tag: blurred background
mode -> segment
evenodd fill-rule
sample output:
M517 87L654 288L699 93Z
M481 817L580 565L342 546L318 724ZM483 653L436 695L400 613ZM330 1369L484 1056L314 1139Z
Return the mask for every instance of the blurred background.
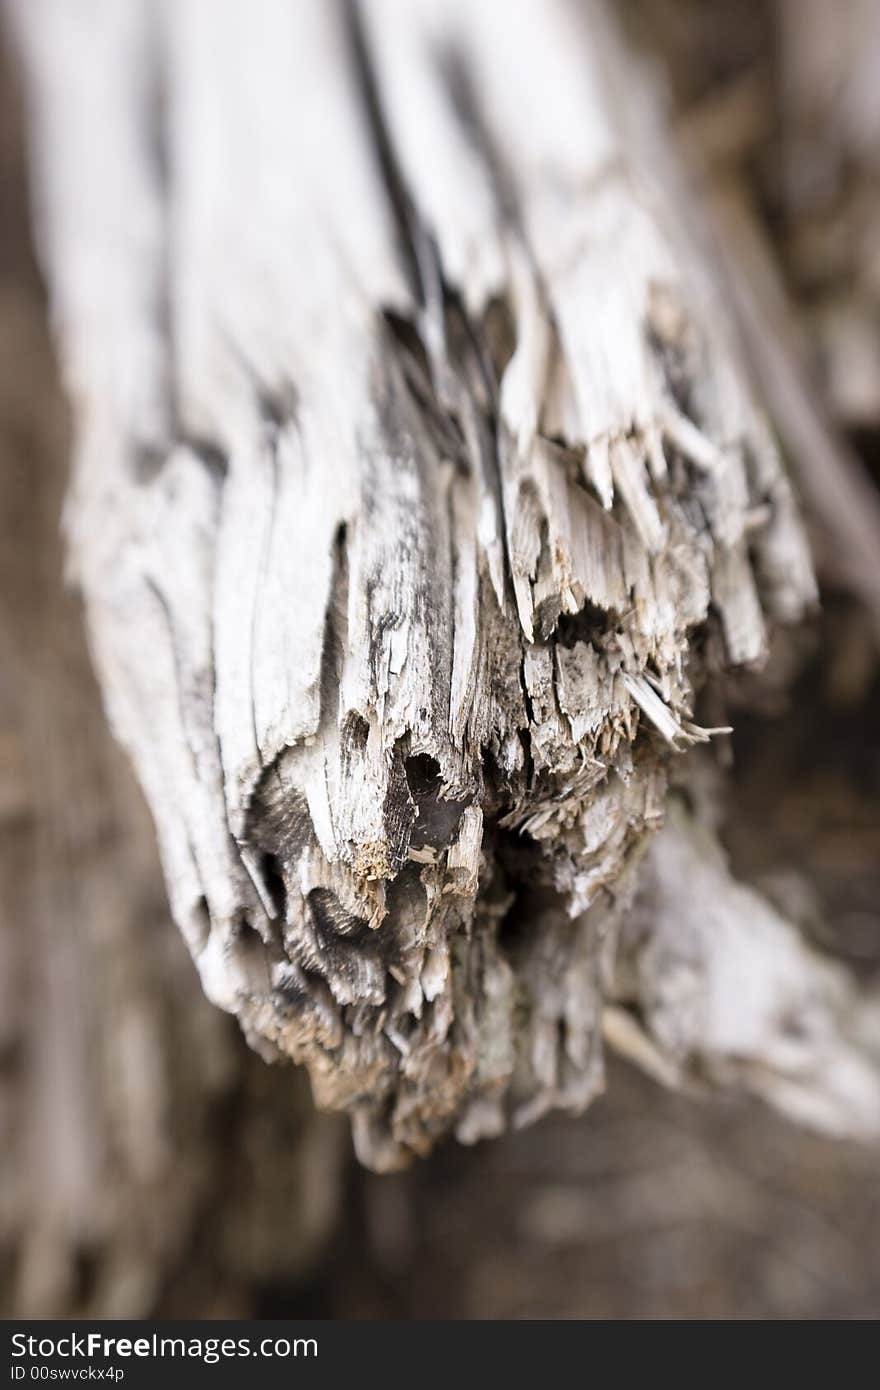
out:
M248 1051L233 1022L208 1005L167 909L149 820L133 777L104 724L75 598L65 590L59 525L67 470L68 422L48 339L44 297L30 242L19 82L7 47L0 69L0 1237L0 1306L5 1316L762 1318L875 1317L880 1313L880 1179L876 1154L796 1130L750 1102L671 1096L621 1064L610 1066L608 1093L579 1120L557 1118L473 1150L449 1146L409 1173L379 1179L356 1168L345 1122L313 1113L303 1075L266 1065ZM875 490L880 476L880 4L876 0L619 0L631 37L668 85L674 131L763 310L783 361L809 385L819 438L800 475L823 588L823 614L779 649L732 737L732 793L723 833L735 867L868 980L880 981L880 566L853 565L842 520L829 527L822 508L823 456L857 469Z

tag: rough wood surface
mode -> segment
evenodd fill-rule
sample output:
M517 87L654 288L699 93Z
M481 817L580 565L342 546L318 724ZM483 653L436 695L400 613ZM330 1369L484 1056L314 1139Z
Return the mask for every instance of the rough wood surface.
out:
M232 1023L207 1003L167 909L150 821L129 766L109 735L89 665L78 605L64 590L59 514L67 482L69 426L46 332L44 301L28 248L17 111L0 53L0 185L4 210L0 243L0 1008L0 1316L11 1317L257 1316L261 1291L272 1284L291 1288L310 1274L338 1217L347 1137L336 1118L315 1114L304 1078L267 1068L245 1046Z
M794 621L815 602L815 583L788 481L753 394L645 73L625 55L601 5L521 0L503 18L492 3L371 0L356 8L312 0L245 3L24 0L14 6L29 78L36 213L64 372L77 411L78 445L68 516L71 568L86 600L92 646L113 727L131 753L154 814L173 909L210 998L235 1014L258 1051L307 1063L318 1104L351 1110L359 1155L377 1168L395 1166L451 1129L470 1140L555 1107L583 1108L602 1085L601 1026L634 1050L633 1028L665 1070L739 1055L743 1040L700 1015L685 1039L663 1010L665 915L657 913L655 959L637 992L647 1033L635 1021L615 944L647 839L664 821L670 765L713 732L697 723L695 697L706 677L763 660L773 623ZM841 1036L823 968L790 935L778 998L816 999L833 1060L812 1118L876 1133L880 1108L863 1041ZM781 939L773 922L755 923L708 848L705 866L686 829L672 827L657 848L730 907L753 965ZM739 1079L785 1099L802 1060L774 1047L774 1029L749 1037ZM715 945L701 928L691 980L714 980ZM854 1110L834 1103L851 1062L862 1080Z

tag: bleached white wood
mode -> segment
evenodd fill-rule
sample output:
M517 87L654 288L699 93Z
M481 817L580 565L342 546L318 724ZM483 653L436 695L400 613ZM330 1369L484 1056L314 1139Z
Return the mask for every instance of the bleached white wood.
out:
M155 816L172 903L210 997L237 1014L255 1047L308 1064L318 1103L351 1110L359 1154L376 1167L395 1166L452 1128L468 1141L558 1105L579 1109L602 1087L602 1009L619 994L602 962L647 840L664 822L669 760L710 734L694 720L707 629L728 665L760 661L774 620L796 618L816 597L808 555L786 477L755 403L652 98L599 6L523 0L501 12L491 1L368 0L356 9L314 0L18 0L29 87L38 214L59 339L79 422L69 534L109 713L135 761ZM652 1046L669 1050L660 1013Z
M663 1060L665 1084L679 1085L689 1080L750 1090L799 1121L829 1132L875 1142L880 1136L880 996L858 987L843 968L807 945L796 928L755 891L733 880L714 835L676 807L650 849L636 902L623 921L616 970L622 998L637 1010L638 1026L631 1015L624 1035L619 1014L611 1016L610 1036L619 1048L645 1065L647 1048Z

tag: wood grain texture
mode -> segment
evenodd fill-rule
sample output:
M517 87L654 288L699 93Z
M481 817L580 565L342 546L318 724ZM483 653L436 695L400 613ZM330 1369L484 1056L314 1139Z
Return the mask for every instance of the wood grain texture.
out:
M45 325L45 303L28 245L20 120L12 78L0 49L0 183L4 212L0 242L0 998L0 1315L7 1318L257 1316L265 1286L296 1287L322 1256L340 1210L347 1137L339 1118L314 1113L305 1077L267 1067L245 1046L231 1021L209 1005L169 915L150 819L129 765L110 737L89 663L79 606L64 588L59 516L68 478L69 423Z
M313 0L28 2L16 6L30 86L36 208L63 366L79 426L67 535L111 723L131 754L153 811L173 909L210 998L235 1015L260 1053L306 1063L318 1104L351 1111L359 1156L378 1169L398 1166L451 1130L470 1141L557 1107L579 1110L602 1088L602 1013L630 1006L614 955L645 847L664 819L671 766L714 732L697 723L694 699L707 675L762 662L773 624L797 620L815 601L815 584L791 489L749 381L687 190L670 154L650 77L624 52L602 6L519 0L500 23L491 3L371 0L356 8ZM736 1054L739 1039L709 1029L676 1050L660 1010L645 1010L649 1050L672 1064ZM806 992L823 971L791 936L790 964ZM878 1128L876 1077L864 1062L866 1110L858 1125ZM756 1063L785 1078L788 1061L756 1040ZM710 868L706 888L743 906L721 869ZM712 973L713 948L700 937L695 980ZM760 953L776 931L768 924L743 948Z

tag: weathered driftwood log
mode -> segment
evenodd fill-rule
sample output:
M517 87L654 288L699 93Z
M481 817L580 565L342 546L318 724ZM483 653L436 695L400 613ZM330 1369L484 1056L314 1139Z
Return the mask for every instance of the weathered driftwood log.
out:
M64 369L77 412L78 444L68 515L71 567L82 590L110 720L132 755L153 810L173 908L211 999L235 1014L260 1053L307 1063L319 1105L350 1109L360 1157L379 1168L397 1165L451 1129L470 1140L555 1107L583 1108L602 1085L601 1031L666 1072L726 1072L818 1120L874 1134L880 1127L880 1094L867 1043L839 1027L853 988L805 951L795 934L729 881L716 852L678 817L655 844L641 912L627 915L643 850L664 821L671 765L713 732L696 722L695 695L706 678L763 660L773 623L795 621L816 598L810 563L786 475L752 392L645 74L625 55L600 5L521 0L501 13L489 0L367 0L356 8L320 0L20 1L16 8L30 83L34 181L39 231ZM816 1050L783 1041L810 1030L822 1034Z

